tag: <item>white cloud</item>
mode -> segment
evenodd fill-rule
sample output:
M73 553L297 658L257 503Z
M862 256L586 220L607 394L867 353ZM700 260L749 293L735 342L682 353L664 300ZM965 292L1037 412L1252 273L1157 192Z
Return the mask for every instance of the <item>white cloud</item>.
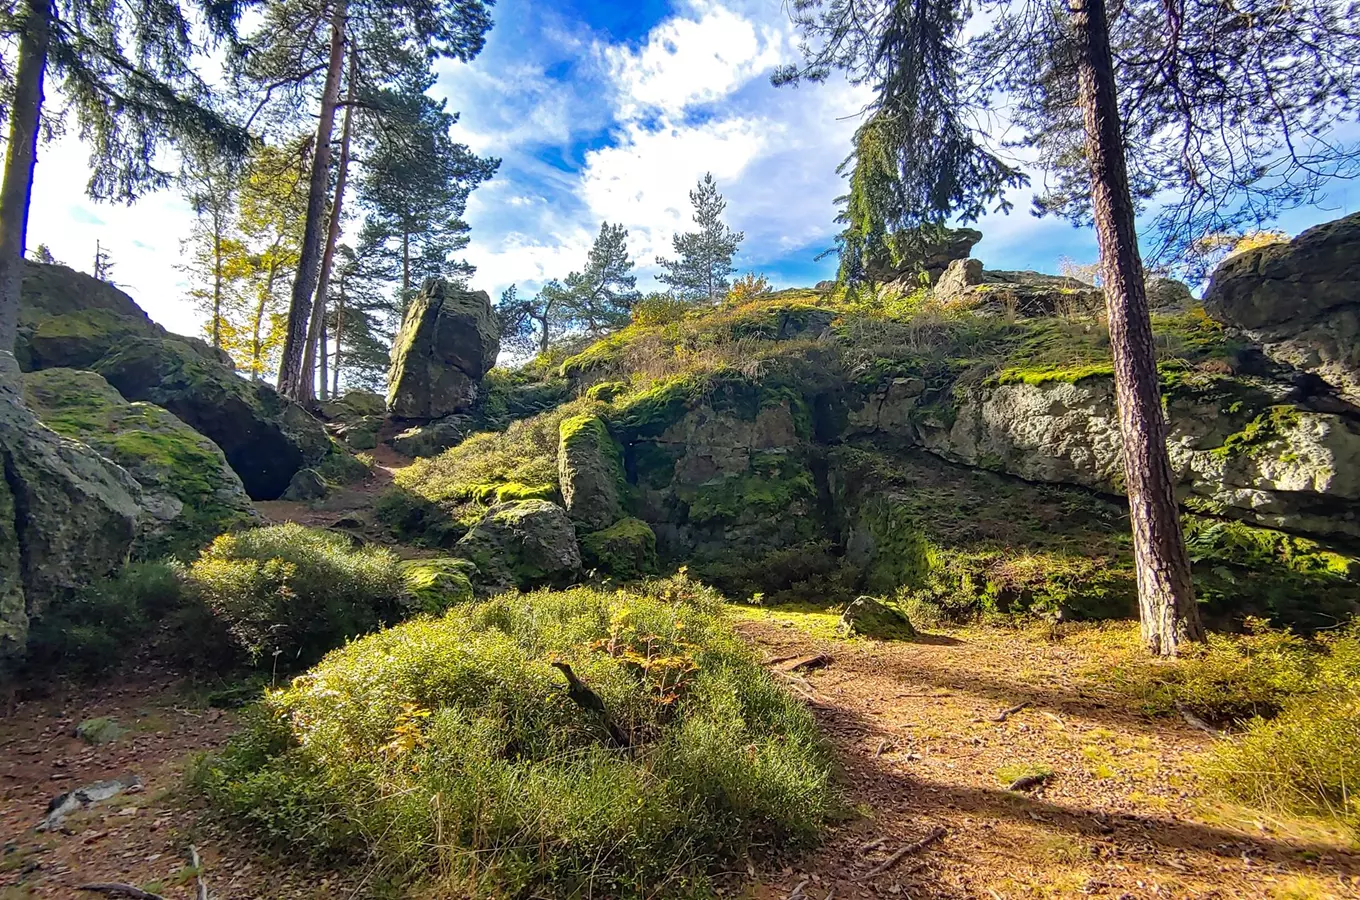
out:
M755 77L779 63L786 43L777 29L761 26L720 5L707 4L697 18L675 17L654 27L644 45L635 51L627 46L602 48L618 93L617 108L621 118L632 118L653 109L673 117L691 106L721 100Z

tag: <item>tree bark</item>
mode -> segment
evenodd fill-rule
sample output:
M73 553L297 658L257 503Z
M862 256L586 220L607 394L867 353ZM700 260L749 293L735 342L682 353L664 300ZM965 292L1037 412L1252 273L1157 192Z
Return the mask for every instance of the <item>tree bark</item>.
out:
M341 280L336 312L335 349L333 364L333 374L332 397L340 397L340 384L342 360L342 346L345 306L345 288L343 277Z
M328 342L328 332L326 322L323 314L321 318L321 325L319 339L320 354L319 359L319 386L318 395L320 400L325 401L328 397L329 379L327 350Z
M260 373L263 368L263 350L261 334L263 320L267 305L272 296L274 282L276 277L277 265L271 260L263 292L259 295L253 323L252 357L251 364L251 380L256 382L260 381Z
M404 319L410 295L409 231L403 231L402 240L402 291L401 295L402 309L402 318Z
M214 350L221 350L221 332L220 328L221 320L222 274L222 240L221 235L223 228L220 215L220 210L215 209L213 214L214 228L214 272L212 338Z
M1161 402L1154 344L1135 226L1135 214L1128 181L1104 0L1069 0L1078 54L1079 98L1083 113L1092 186L1092 202L1102 264L1131 523L1143 638L1154 654L1174 656L1183 642L1204 640L1204 632L1195 602L1189 560L1183 539L1166 442L1166 424Z
M294 398L305 402L314 399L314 381L318 342L321 346L323 375L321 390L324 397L325 389L324 360L325 356L324 319L330 278L341 225L343 200L347 182L357 71L357 55L351 47L349 62L349 75L337 178L326 241L315 291L315 297L311 313L299 392Z
M0 188L0 380L18 378L19 367L13 354L17 333L18 313L22 283L22 270L36 156L36 146L44 97L44 79L50 40L52 11L49 0L28 0L24 5L23 29L20 33L13 94L10 112L10 129L2 184Z
M315 140L307 210L297 269L294 279L277 389L287 396L296 398L301 394L304 375L303 358L305 353L312 296L316 287L323 234L322 226L325 215L331 153L330 145L344 64L346 33L347 0L335 0L332 15L328 66Z

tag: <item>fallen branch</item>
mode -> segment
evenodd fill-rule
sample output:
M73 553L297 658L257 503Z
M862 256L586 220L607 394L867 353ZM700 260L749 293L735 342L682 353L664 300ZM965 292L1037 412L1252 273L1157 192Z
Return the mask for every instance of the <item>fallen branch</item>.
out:
M800 654L792 654L773 658L762 661L762 665L777 665L791 661L799 658Z
M810 883L810 879L805 878L786 896L785 900L802 900L807 896L804 892L805 887Z
M890 743L887 739L881 739L874 754L875 758L881 757L889 747Z
M76 890L94 893L99 893L114 897L130 898L130 900L166 900L161 895L150 893L131 885L119 883L92 883L79 886Z
M1223 733L1219 730L1201 718L1197 716L1182 705L1180 701L1176 701L1174 705L1176 710L1189 725L1213 737L1218 738L1223 737Z
M823 653L819 653L802 659L792 665L787 667L786 672L810 671L814 669L823 668L830 665L833 661L832 657Z
M210 900L210 897L206 880L203 875L203 868L199 854L195 845L190 845L188 850L191 866L195 870L196 888L196 900Z
M886 844L886 838L879 837L861 845L859 849L861 854L865 854Z
M898 850L877 866L864 875L860 880L866 881L884 873L892 868L908 855L918 852L944 837L946 833L946 828L938 826L923 838Z
M1005 722L1010 716L1019 712L1025 709L1030 705L1028 701L1024 701L1014 706L1001 711L999 714L991 718L991 722L1001 723Z

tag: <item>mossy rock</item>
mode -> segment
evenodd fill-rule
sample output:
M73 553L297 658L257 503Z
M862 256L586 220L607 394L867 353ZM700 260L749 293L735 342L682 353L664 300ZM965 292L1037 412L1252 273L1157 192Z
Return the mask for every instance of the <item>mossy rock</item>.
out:
M499 331L487 293L462 290L440 278L430 278L411 301L391 352L392 363L386 400L387 410L397 418L432 419L469 410L479 395L481 381L494 364L499 350Z
M473 581L478 572L476 565L469 560L458 558L412 559L403 564L402 571L416 608L428 614L439 615L454 606L472 602L475 598Z
M128 471L143 488L142 505L145 512L136 546L137 555L149 559L166 555L191 556L215 536L250 522L257 517L242 484L215 443L192 429L167 410L146 402L129 403L107 382L94 372L58 368L29 373L23 376L25 400L44 423L63 436L82 441Z
M913 640L918 633L905 613L894 605L883 600L868 596L862 596L851 602L842 615L838 627L842 634L868 637L879 640Z
M298 469L321 464L334 446L319 422L298 405L282 397L269 385L246 382L226 367L202 358L180 341L139 338L125 342L96 363L93 368L129 400L150 402L165 408L218 445L253 499L278 499Z
M114 742L129 731L112 717L97 717L81 721L75 728L75 736L86 743L95 746Z
M621 450L610 434L604 421L596 415L585 414L564 419L559 426L558 470L560 487L565 506L572 520L586 531L600 531L622 518L621 494L626 488Z
M490 595L514 588L525 590L546 585L561 586L572 582L581 569L581 559L573 525L561 506L542 500L524 500L495 506L455 545L454 553L476 564L477 571L475 585L479 594Z
M370 391L350 390L341 397L319 402L320 413L328 420L349 423L368 417L381 417L385 412L385 398L381 395Z
M580 540L581 553L585 566L606 573L622 580L631 580L655 573L657 567L656 536L651 526L638 518L626 518L605 529L585 535Z

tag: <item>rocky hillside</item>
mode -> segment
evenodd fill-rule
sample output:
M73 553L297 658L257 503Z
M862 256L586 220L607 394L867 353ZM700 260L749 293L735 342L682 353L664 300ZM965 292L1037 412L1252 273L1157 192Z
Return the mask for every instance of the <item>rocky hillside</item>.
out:
M496 548L494 572L482 572L482 590L570 578L577 564L622 576L681 565L733 593L849 599L859 593L893 594L930 611L1030 611L1071 615L1122 615L1132 610L1133 586L1109 351L1097 291L1079 282L1031 273L989 272L973 259L949 264L932 290L851 298L832 290L795 290L699 309L661 303L642 306L630 326L565 356L541 358L511 373L492 372L471 409L403 431L392 445L425 457L403 473L379 512L399 532L481 562ZM1357 370L1336 341L1318 350L1318 365L1299 366L1300 349L1320 327L1312 316L1291 339L1258 342L1235 297L1298 307L1325 285L1356 276L1346 261L1359 253L1354 216L1267 251L1270 268L1235 257L1218 273L1204 306L1173 282L1155 285L1155 325L1172 454L1202 597L1223 617L1260 612L1314 627L1355 610L1360 590L1360 412L1347 385ZM1318 305L1342 332L1360 303L1329 288Z

